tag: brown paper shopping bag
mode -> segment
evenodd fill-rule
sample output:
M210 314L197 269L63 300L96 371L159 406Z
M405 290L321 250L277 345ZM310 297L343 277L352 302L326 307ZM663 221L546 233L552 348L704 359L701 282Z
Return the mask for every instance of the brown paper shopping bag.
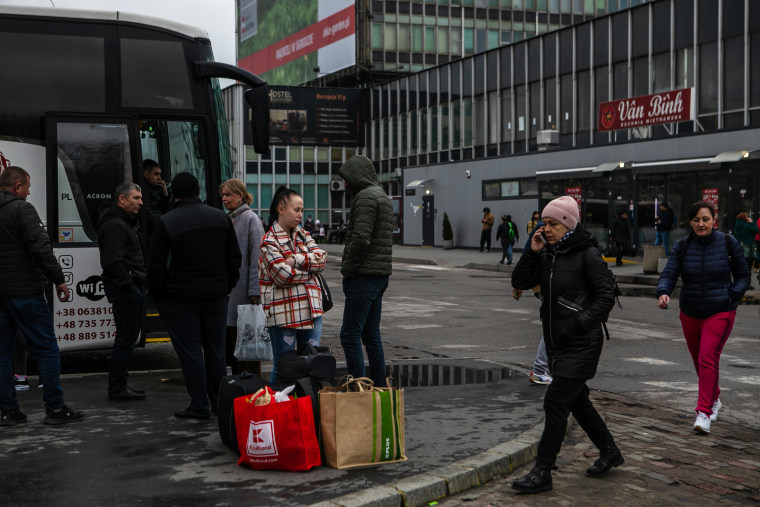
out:
M378 388L373 386L371 380L349 378L348 382L335 388L325 388L319 392L320 401L321 429L324 451L324 462L329 466L337 469L406 461L404 431L404 390L395 388Z

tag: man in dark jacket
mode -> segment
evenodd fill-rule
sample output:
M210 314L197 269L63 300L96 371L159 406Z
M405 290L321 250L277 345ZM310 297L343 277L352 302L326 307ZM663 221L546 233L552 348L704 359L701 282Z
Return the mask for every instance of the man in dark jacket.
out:
M142 205L141 187L133 183L125 182L116 187L115 192L117 202L103 212L99 220L98 240L104 290L108 301L112 304L114 319L117 331L109 364L108 393L110 400L141 400L145 398L145 392L128 384L128 366L135 344L139 337L145 306L144 284L145 278L144 255L142 241L138 228L138 213Z
M60 381L60 356L53 324L53 315L44 296L47 280L53 281L59 301L69 300L69 291L62 271L55 257L48 235L33 205L26 201L31 183L29 173L18 166L9 166L0 173L0 237L4 238L0 252L0 368L0 426L11 426L27 422L27 417L19 408L14 385L12 363L17 329L21 330L38 364L40 381L43 387L43 399L47 410L43 423L58 424L81 421L84 415L65 406Z
M149 292L157 303L161 320L166 326L181 364L191 404L186 409L175 412L177 418L209 419L211 410L215 411L221 379L226 373L225 342L228 296L237 283L242 257L231 220L223 211L206 206L201 201L198 180L188 172L176 174L171 183L176 208L161 217L154 232L147 265Z
M614 221L610 233L610 237L615 244L616 256L616 266L622 266L623 264L622 260L624 249L628 248L630 240L630 225L627 210L622 210Z
M341 269L345 299L343 319L340 335L347 362L348 373L356 377L366 376L362 345L366 347L371 378L377 387L386 386L384 353L380 331L382 298L387 287L392 268L392 237L394 225L392 204L388 196L378 183L375 168L370 160L363 156L353 156L340 168L339 174L350 187L354 195L351 207L350 222L347 229Z
M166 182L162 177L162 172L159 165L156 161L146 158L143 162L143 174L145 183L142 189L143 201L144 204L140 211L145 214L146 220L146 234L147 244L149 245L155 226L162 215L167 212L169 205L169 192Z
M670 250L669 245L670 234L675 225L674 214L668 203L663 201L659 206L659 212L655 220L655 229L656 233L655 242L655 246L662 245L665 249L665 254L669 255Z

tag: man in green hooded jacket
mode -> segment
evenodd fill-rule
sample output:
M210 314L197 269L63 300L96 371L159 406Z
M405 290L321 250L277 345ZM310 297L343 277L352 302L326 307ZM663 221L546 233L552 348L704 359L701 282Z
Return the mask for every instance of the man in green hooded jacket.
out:
M354 192L342 260L343 290L346 298L340 337L346 358L348 373L356 377L366 376L362 343L366 349L370 372L369 376L377 387L385 387L385 362L380 327L383 294L387 288L392 268L392 237L394 226L392 205L389 197L378 183L375 169L371 161L363 156L354 156L344 163L338 173Z

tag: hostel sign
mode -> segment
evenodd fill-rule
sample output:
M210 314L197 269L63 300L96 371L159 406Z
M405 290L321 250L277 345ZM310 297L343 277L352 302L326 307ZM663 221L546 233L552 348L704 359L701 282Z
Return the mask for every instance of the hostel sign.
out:
M695 104L693 100L694 88L685 88L666 92L606 102L599 105L599 114L598 131L601 132L660 124L693 120L695 116Z

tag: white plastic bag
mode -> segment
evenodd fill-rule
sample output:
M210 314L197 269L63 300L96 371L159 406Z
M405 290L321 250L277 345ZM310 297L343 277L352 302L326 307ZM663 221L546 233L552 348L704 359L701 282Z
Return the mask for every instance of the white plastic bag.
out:
M238 305L237 332L237 337L234 355L239 361L254 361L273 360L273 355L270 340L266 323L266 316L261 305Z

